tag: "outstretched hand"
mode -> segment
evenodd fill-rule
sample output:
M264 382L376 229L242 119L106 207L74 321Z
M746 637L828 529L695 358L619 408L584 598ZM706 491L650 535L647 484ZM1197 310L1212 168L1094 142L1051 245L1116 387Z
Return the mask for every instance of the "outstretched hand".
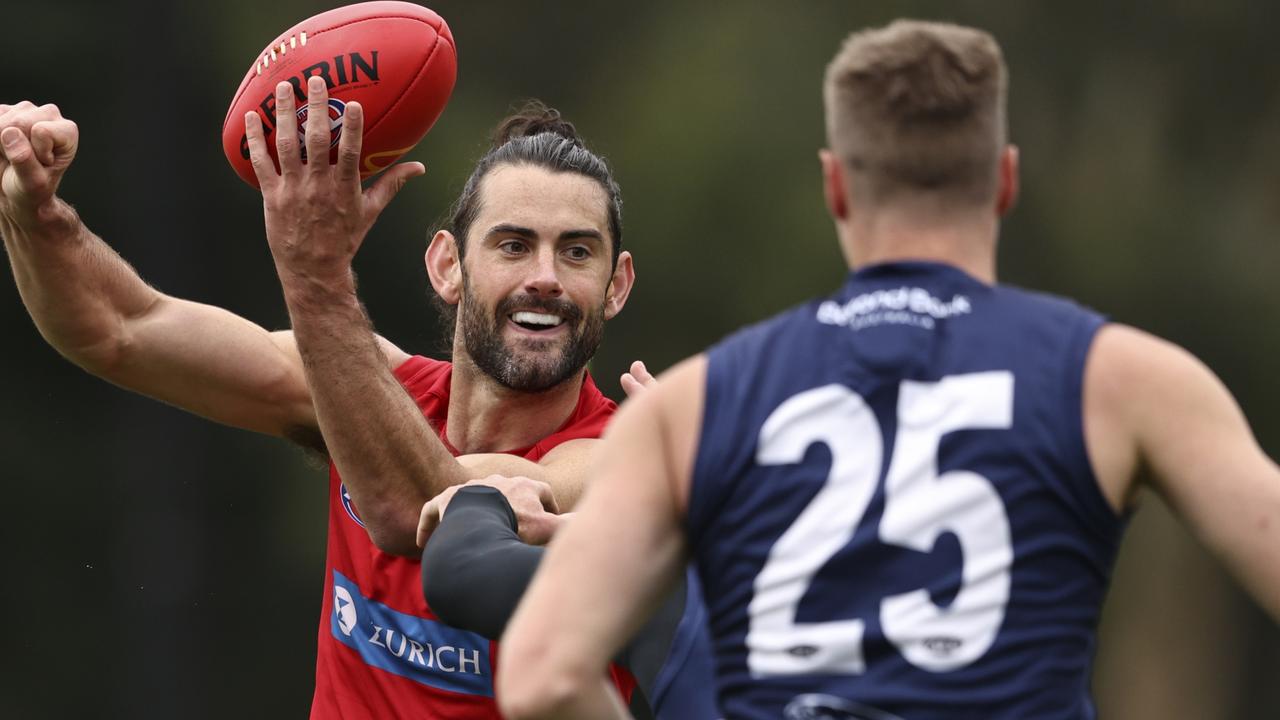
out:
M304 165L297 135L291 130L297 125L293 86L283 81L276 86L276 144L279 172L270 158L261 119L255 111L246 114L245 123L251 162L263 194L267 239L287 294L295 283L333 287L335 282L354 285L350 264L371 225L409 178L423 174L426 168L416 161L394 165L367 189L362 189L359 166L363 128L363 109L357 101L346 104L342 122L336 164L329 164L332 141L326 84L322 78L312 75L307 84L307 113L304 148L308 160Z
M14 105L0 104L0 194L0 215L6 224L15 223L21 226L41 221L51 208L62 177L74 158L78 144L78 129L75 123L62 117L58 108L51 104L37 106L27 100Z
M460 488L470 485L484 485L496 488L504 495L516 515L518 532L521 540L529 544L539 545L547 543L565 516L557 515L558 509L550 484L521 476L509 477L494 474L482 479L474 479L463 485L451 486L423 505L420 515L416 538L418 546L423 547L443 518L448 505Z

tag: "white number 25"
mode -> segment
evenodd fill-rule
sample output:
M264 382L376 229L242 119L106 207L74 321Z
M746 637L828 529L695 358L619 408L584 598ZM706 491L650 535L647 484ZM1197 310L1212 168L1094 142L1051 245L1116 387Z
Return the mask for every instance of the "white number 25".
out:
M915 666L931 672L949 672L974 662L990 648L1001 626L1009 596L1012 553L1008 518L1000 497L986 477L961 469L938 474L937 451L943 434L963 429L1006 429L1012 426L1014 379L1006 370L950 376L934 383L903 381L899 393L897 433L886 477L884 512L878 529L881 541L926 553L942 533L950 531L958 539L963 559L960 590L945 609L934 604L926 588L887 597L880 602L880 621L885 636ZM749 607L748 666L754 676L824 673L859 674L865 671L862 643L865 623L860 618L798 624L795 611L820 568L850 541L875 493L882 467L883 435L876 418L861 396L838 383L809 390L788 399L769 416L761 430L756 461L762 466L800 463L811 444L824 443L833 457L826 484L775 543L754 583L754 595ZM850 593L863 591L856 576L844 583Z

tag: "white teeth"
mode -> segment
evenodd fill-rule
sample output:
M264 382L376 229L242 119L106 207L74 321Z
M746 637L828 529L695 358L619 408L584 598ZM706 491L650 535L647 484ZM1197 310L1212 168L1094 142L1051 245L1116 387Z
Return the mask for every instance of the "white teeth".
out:
M554 315L530 312L526 311L521 311L512 314L511 319L515 322L525 324L529 324L551 326L555 326L562 323L563 319Z

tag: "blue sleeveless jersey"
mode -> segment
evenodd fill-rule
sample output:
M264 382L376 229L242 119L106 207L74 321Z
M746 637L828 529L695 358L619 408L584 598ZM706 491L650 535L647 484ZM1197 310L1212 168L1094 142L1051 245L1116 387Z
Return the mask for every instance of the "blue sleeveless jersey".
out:
M687 531L706 595L722 709L727 718L847 718L865 720L1092 718L1094 713L1088 686L1098 617L1123 525L1098 488L1083 444L1082 377L1089 345L1105 319L1065 300L1003 286L988 286L947 265L913 262L874 266L852 274L838 293L737 333L710 350L704 419L689 500Z

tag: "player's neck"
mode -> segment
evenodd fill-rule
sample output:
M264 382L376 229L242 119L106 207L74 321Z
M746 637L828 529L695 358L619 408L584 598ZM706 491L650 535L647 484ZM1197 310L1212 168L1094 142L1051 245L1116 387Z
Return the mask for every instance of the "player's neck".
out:
M993 213L990 217L977 213L942 215L913 212L909 209L880 211L876 213L852 213L848 219L836 225L842 249L851 269L889 262L913 260L937 262L955 266L978 280L991 284L996 282L995 250L999 224Z
M581 371L553 388L539 393L522 392L505 388L477 367L461 352L457 352L451 378L449 410L446 432L449 443L461 453L500 452L530 446L558 430L571 415L578 402L583 380Z

